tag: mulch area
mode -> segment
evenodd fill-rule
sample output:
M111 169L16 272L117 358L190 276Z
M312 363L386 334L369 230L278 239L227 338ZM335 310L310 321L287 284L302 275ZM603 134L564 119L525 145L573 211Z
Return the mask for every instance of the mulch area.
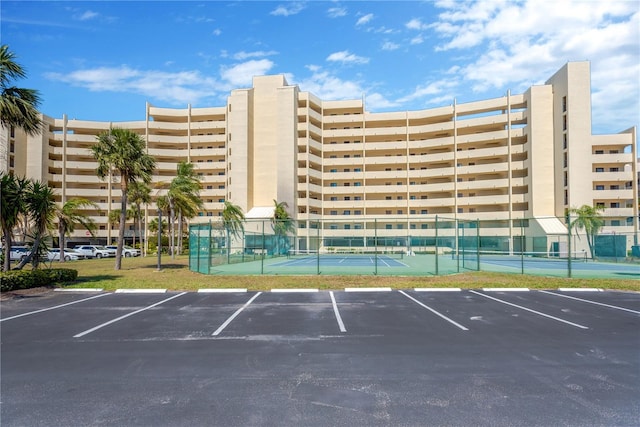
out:
M35 287L37 288L24 289L4 292L0 293L0 301L12 299L17 298L21 298L39 296L53 292L53 287Z

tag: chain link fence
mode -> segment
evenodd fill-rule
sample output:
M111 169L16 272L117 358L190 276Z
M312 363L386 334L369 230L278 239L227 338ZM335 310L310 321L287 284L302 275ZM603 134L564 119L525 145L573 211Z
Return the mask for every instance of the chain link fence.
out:
M189 232L190 269L204 274L301 275L317 274L338 275L402 275L409 276L442 275L471 271L489 271L564 277L640 278L640 251L637 221L626 217L598 217L594 223L587 218L569 218L543 217L503 220L479 219L473 220L450 218L443 215L415 218L368 218L346 220L314 219L277 223L270 219L245 221L241 232L235 233L220 220L191 225Z

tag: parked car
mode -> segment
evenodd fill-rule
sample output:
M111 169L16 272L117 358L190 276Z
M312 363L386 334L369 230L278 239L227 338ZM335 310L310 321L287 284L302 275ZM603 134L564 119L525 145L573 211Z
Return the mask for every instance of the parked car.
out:
M72 249L65 249L63 253L64 260L67 261L85 259L86 257L85 255L76 251ZM47 257L49 261L56 261L60 260L60 249L54 248L48 251Z
M112 252L106 249L105 247L96 245L81 245L75 247L74 250L83 254L89 258L97 258L99 259L105 257L109 257L112 253L115 257L115 251Z
M10 260L13 261L21 261L28 255L30 251L30 247L24 246L13 246L11 247L10 256Z
M122 252L122 255L126 257L133 257L140 256L141 254L140 250L131 247L124 244ZM114 251L114 252L117 251L117 245L109 245L105 247Z

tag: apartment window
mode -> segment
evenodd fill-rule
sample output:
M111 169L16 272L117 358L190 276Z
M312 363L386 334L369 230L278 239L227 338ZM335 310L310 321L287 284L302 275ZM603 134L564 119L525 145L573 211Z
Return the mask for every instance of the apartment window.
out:
M337 197L332 197L331 196L330 201L337 201Z
M345 172L350 172L350 169L349 168L345 168L344 171Z
M595 170L596 173L599 173L604 172L604 168L602 167L596 167Z
M619 168L617 167L611 167L610 169L609 167L609 172L618 172L619 170Z
M331 168L330 173L337 173L337 169L332 169Z
M213 216L213 213L211 212L207 212L207 216L209 217Z
M361 172L362 171L361 168L354 168L354 172Z
M415 195L411 195L410 198L410 200L416 200L416 196Z
M349 224L345 224L344 227L345 230L347 230L351 229L351 225Z
M385 171L391 171L391 168L385 168Z
M354 229L358 229L356 230L362 229L362 225L360 224L354 224Z
M351 200L350 196L345 196L344 199L346 201L350 201Z
M212 185L208 185L207 184L206 189L211 190L209 189L213 189L213 186Z
M563 165L566 169L568 162L568 160L567 153L563 153Z
M330 210L330 215L337 215L337 210L332 210L331 212Z
M416 229L416 224L410 224L410 229Z
M597 208L601 208L601 209L605 208L605 203L601 202L597 202L596 205Z
M344 210L343 213L343 215L351 215L351 211L349 210Z
M355 195L354 200L358 201L362 200L362 197L360 196L356 196Z
M403 184L401 183L403 182L396 182L396 186L397 184L398 186Z
M392 224L386 224L385 227L385 229L389 229L388 230L392 229Z
M564 186L566 187L568 184L568 175L566 171L564 173Z
M219 203L224 203L225 201L225 199L223 198L219 199L218 200Z
M464 213L464 209L459 207L458 209L457 207L457 212L460 213Z
M15 145L12 141L10 144L10 153L14 153L15 151Z
M619 190L619 185L610 185L610 190Z
M354 186L361 186L361 182L356 182L355 181Z
M422 199L426 199L429 198L425 195L421 195L420 199L421 198Z
M404 228L404 224L397 224L396 227L398 229L402 229Z
M331 185L329 186L333 187L337 187L337 183L333 182L329 184Z
M428 214L428 210L421 210L421 214Z
M343 186L347 187L351 185L349 182L345 182Z
M392 197L390 196L385 196L385 200L392 200Z
M617 150L609 150L609 154L617 154L620 152Z
M397 196L397 200L403 200L403 196Z
M594 188L598 191L600 191L604 190L604 185L596 185L596 188Z
M424 223L422 224L421 225L421 229L428 229L428 224Z
M566 190L564 190L564 205L568 205L568 191Z
M618 202L611 202L610 204L610 208L618 208L620 207L620 203Z
M403 213L403 210L397 210L397 214L400 215L404 214Z
M564 96L562 98L562 111L565 112L567 111L567 98L568 97Z
M565 116L567 115L563 116L563 130L566 131L567 129L567 116Z
M567 149L568 144L567 139L567 134L563 134L563 149Z
M360 210L355 210L354 213L354 215L361 215L362 213L362 211ZM356 228L355 226L356 230L358 228L356 224Z
M595 154L597 155L602 154L604 154L604 150L595 150Z
M338 228L337 224L330 224L330 229L333 230L337 230Z
M392 213L392 211L390 210L386 210L385 213L387 215L391 215Z
M619 227L620 225L620 220L611 220L611 226L615 227Z

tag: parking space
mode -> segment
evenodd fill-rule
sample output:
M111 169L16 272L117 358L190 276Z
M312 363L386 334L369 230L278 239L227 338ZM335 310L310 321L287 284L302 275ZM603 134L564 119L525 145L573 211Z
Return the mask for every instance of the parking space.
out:
M231 425L532 425L634 425L640 416L640 405L634 397L640 393L640 294L620 292L465 290L442 292L411 290L358 290L342 291L301 292L147 293L51 293L44 296L3 301L0 305L2 352L3 425L195 425L208 424Z

